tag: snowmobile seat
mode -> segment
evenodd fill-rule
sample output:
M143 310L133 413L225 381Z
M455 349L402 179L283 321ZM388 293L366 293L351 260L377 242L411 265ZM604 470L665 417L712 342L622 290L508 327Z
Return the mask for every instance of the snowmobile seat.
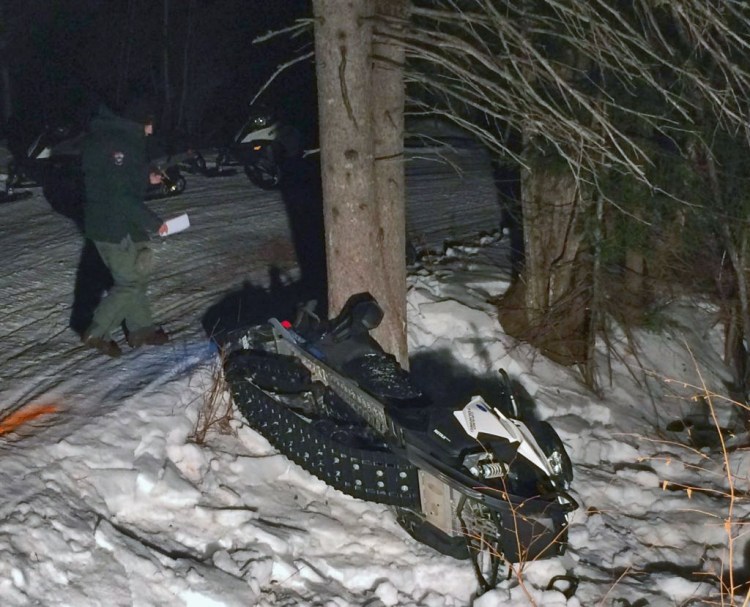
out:
M340 342L345 340L354 335L369 331L379 326L383 318L384 313L381 307L370 293L365 292L351 296L335 318L330 320L329 328L327 334L333 341Z

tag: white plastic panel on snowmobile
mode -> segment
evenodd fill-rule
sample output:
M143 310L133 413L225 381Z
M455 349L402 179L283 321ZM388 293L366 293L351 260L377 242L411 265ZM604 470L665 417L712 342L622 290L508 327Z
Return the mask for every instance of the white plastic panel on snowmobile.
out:
M244 127L237 135L236 139L239 143L246 144L255 141L274 141L277 137L277 130L278 124L274 123L270 125L270 126L250 131L243 136Z
M462 410L454 411L454 415L469 436L476 439L480 433L501 437L519 445L517 452L547 475L554 476L551 467L546 457L533 436L522 422L509 419L496 409L489 406L481 396L474 396Z

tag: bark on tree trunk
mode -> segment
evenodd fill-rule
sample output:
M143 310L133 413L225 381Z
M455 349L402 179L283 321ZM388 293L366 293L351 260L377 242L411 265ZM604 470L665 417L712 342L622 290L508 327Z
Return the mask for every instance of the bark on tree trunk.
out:
M190 0L187 9L188 13L185 40L183 51L182 74L182 89L178 111L177 126L191 133L191 128L186 128L186 106L188 95L188 88L190 84L190 52L191 48L194 22L194 18L196 11L196 0Z
M383 23L383 29L392 32L401 29L407 18L408 0L376 0L376 32L373 47L372 87L375 93L372 97L372 112L374 133L374 195L378 217L378 247L384 272L384 283L373 288L373 294L388 312L381 325L373 335L387 351L393 353L404 368L408 367L408 349L406 335L406 271L405 178L403 148L405 91L403 76L404 48L386 36L377 34L381 27L377 23Z
M570 289L573 283L574 263L581 241L577 223L579 214L579 195L574 176L569 172L555 170L549 171L536 166L533 172L523 171L521 180L523 213L525 225L524 244L526 253L524 277L526 282L526 303L528 320L532 324L541 320L552 304Z
M0 23L5 26L0 28L0 93L1 97L0 104L2 111L0 118L3 124L9 120L13 109L12 105L11 84L9 68L7 56L7 47L8 43L7 36L7 22L3 3L0 1Z
M584 263L580 255L584 237L582 227L583 214L590 203L582 196L575 177L568 167L550 160L528 159L527 164L532 170L522 170L521 190L524 225L525 262L523 273L523 303L525 311L525 324L524 337L551 357L564 364L583 363L587 359L591 300L591 273L590 262Z
M633 298L632 302L628 302L635 306L641 306L646 299L646 284L645 280L646 274L646 258L640 251L636 251L632 249L628 249L625 253L624 269L625 271L624 280L625 292Z
M739 232L735 234L731 225L725 220L721 220L720 229L724 246L733 268L737 291L739 324L742 339L735 341L736 345L729 350L734 359L732 363L737 375L736 380L744 395L750 390L750 377L748 377L748 365L749 355L747 346L750 342L750 286L747 279L746 272L748 253L748 238L746 232L740 228ZM723 195L717 168L712 155L708 149L704 154L707 160L708 177L711 189L717 208L723 208ZM732 319L733 323L738 319Z
M163 22L162 26L163 32L162 50L164 101L164 106L162 120L162 124L168 125L171 117L171 79L169 65L170 58L169 45L169 0L163 0Z
M319 106L322 184L326 238L329 314L334 316L353 293L370 290L373 277L362 271L366 267L374 273L383 270L375 264L377 211L374 199L373 176L373 149L370 104L371 93L370 64L373 6L371 0L350 0L344 3L337 0L314 0L316 65Z
M129 76L130 62L135 14L135 2L132 0L128 0L126 22L127 23L122 41L118 69L118 76L115 95L115 99L118 104L122 103L127 95L126 89Z
M360 292L368 292L378 299L385 311L384 326L380 333L381 345L399 357L402 364L406 362L405 312L405 256L403 218L403 180L401 163L388 159L400 156L401 144L397 140L402 130L403 91L398 71L379 67L374 77L372 67L374 0L314 0L316 65L318 90L323 201L326 239L329 315L335 315L351 295ZM376 170L374 161L373 118L383 130L377 144L380 165ZM377 82L379 97L395 99L380 99L374 104L373 82ZM392 8L398 2L382 2L383 9ZM399 53L380 46L382 53Z
M2 117L4 123L11 117L13 110L11 84L9 69L7 65L3 65L0 69L2 76L2 104L3 112Z

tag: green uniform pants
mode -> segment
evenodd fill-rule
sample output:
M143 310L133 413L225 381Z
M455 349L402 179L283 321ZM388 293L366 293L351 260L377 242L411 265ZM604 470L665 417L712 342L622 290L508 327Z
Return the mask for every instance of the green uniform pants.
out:
M99 242L94 243L103 261L112 274L114 285L96 308L91 326L87 332L90 336L112 339L112 332L124 323L130 334L151 332L154 328L150 306L147 296L147 284L153 264L153 254L147 242L133 242L129 236L119 243Z

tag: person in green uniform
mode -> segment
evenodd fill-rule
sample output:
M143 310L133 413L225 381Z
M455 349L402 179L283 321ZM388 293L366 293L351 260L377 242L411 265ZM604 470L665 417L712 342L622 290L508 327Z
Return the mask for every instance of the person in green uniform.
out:
M169 340L168 334L154 323L147 294L148 282L153 262L153 254L149 246L150 234L167 233L161 218L145 205L144 200L148 183L159 184L160 176L149 171L145 137L153 133L153 120L145 103L136 100L119 116L103 105L91 122L89 132L84 140L81 158L85 190L84 235L93 242L103 261L112 274L114 284L95 310L91 324L83 333L82 340L85 345L113 357L120 356L122 352L112 333L124 324L126 339L131 347L166 344Z

